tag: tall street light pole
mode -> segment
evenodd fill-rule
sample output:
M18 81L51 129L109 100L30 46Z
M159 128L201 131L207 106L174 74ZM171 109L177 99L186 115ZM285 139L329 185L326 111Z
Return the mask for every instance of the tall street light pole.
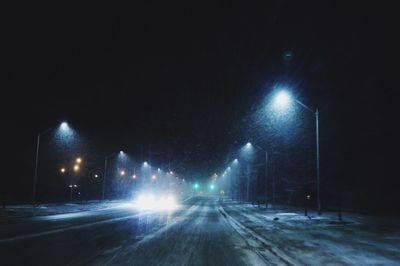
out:
M253 144L249 142L245 145L250 148L250 147L254 147L263 152L265 152L265 179L266 185L265 189L266 193L266 207L268 207L268 173L268 151L262 148L257 145ZM275 193L274 191L273 196ZM274 190L274 185L273 188Z
M38 172L39 158L40 144L41 136L47 133L54 128L52 127L53 128L48 128L47 130L38 133L36 147L35 160L35 164L33 180L32 189L32 204L34 205L36 204L37 186ZM69 129L69 127L67 123L66 122L62 122L60 126L60 129L64 131L70 130Z
M315 131L316 137L316 165L317 185L317 204L318 214L321 215L322 213L321 207L320 188L320 160L319 139L319 112L317 108L314 112L314 110L310 108L298 100L295 100L299 105L303 107L307 110L311 112L315 117L315 127L316 133Z
M102 199L104 202L105 196L106 181L107 173L108 159L118 154L121 155L125 154L123 153L125 152L121 151L118 153L114 153L107 156L105 156L104 165L103 181L102 184Z
M108 156L105 157L104 166L103 180L102 187L102 199L104 202L105 196L105 184L107 172L107 166Z
M320 184L320 161L319 140L319 112L317 108L314 110L306 105L300 101L296 99L294 99L295 102L304 108L312 113L315 117L315 121L316 127L315 125L316 135L316 165L317 187L317 204L318 214L321 215L322 213L321 209ZM281 91L276 97L277 104L282 106L283 105L287 105L291 100L291 98L289 94L284 91Z
M32 192L32 204L35 205L36 201L36 191L37 179L38 167L39 157L40 139L41 135L42 134L38 133L37 140L35 158L35 165L33 181Z

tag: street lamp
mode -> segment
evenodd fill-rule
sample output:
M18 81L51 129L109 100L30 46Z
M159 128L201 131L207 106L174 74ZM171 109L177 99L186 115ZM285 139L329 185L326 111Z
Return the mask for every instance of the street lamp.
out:
M63 166L60 170L61 173L65 173L66 171L66 170Z
M314 110L306 105L300 101L296 99L292 99L288 92L284 91L280 91L275 97L275 102L277 106L281 108L286 107L293 101L301 106L310 112L315 116L316 132L316 164L317 186L317 204L318 214L321 215L321 210L320 187L320 164L319 137L319 112L317 108Z
M76 173L77 172L80 170L80 166L78 165L74 165L73 169Z
M32 204L34 205L36 202L37 181L38 175L39 154L40 146L40 140L42 135L44 135L53 129L53 127L46 129L45 131L39 132L37 136L37 140L35 158L35 164L33 180L32 193ZM61 133L65 134L71 132L71 130L67 122L62 122L59 127L60 134Z
M276 107L282 108L286 108L289 103L290 103L291 99L290 95L285 91L280 91L275 97L275 101Z
M82 162L82 158L81 157L77 157L79 158L76 158L76 163L79 164Z
M246 148L248 149L255 148L263 152L265 152L265 171L266 193L266 206L268 207L268 168L268 154L267 150L264 149L257 145L256 145L249 142L246 144ZM275 191L274 178L273 181L273 196L272 194L273 203L275 203ZM281 102L285 100L284 99L280 99ZM281 97L283 97L282 95Z

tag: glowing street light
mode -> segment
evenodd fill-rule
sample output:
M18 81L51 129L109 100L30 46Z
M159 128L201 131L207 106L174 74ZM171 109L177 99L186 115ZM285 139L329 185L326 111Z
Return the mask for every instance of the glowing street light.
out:
M60 125L60 129L64 131L66 131L70 129L68 123L64 121L64 123L63 121Z
M133 174L132 177L134 179L138 178L137 177L136 174Z
M289 104L291 101L291 97L288 92L283 90L283 91L278 92L275 97L274 104L275 102L276 107L281 108L286 108Z
M151 176L152 180L156 180L157 178L157 176L156 175L152 175L152 178Z
M60 170L61 173L65 173L66 171L66 170L63 166Z
M125 175L125 171L123 170L120 171L120 176L124 176Z
M77 157L79 158L76 158L76 163L79 164L82 162L82 158L81 157Z
M294 102L298 104L310 112L315 116L316 132L316 163L317 183L317 202L318 214L321 215L321 210L320 187L320 164L319 137L319 112L317 108L314 110L306 105L300 101L296 99L293 99L285 90L278 92L276 96L275 97L275 104L280 108L286 107L287 108L290 102Z
M147 161L146 160L143 164L143 166L147 167L148 165Z
M95 174L94 177L97 178L98 178L98 174Z
M80 170L80 166L78 165L74 165L73 168L74 171L77 172Z

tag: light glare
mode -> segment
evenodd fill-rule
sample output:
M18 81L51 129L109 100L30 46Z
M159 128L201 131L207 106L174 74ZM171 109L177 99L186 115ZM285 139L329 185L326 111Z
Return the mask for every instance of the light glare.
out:
M62 122L60 126L61 130L65 131L69 130L69 127L67 122Z
M281 91L276 95L275 99L275 103L277 107L282 108L287 107L287 106L290 102L290 98L291 98L287 92L285 91Z

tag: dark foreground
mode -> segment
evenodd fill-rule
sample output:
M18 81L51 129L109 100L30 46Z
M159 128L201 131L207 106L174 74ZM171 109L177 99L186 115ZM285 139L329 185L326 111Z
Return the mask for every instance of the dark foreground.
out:
M127 205L114 206L110 208L72 213L9 219L3 219L0 224L0 265L271 265L377 265L400 265L400 231L395 221L374 220L355 216L349 217L346 225L331 224L330 216L306 218L292 210L265 210L215 197L194 197L182 203L179 209L169 212L140 212Z

